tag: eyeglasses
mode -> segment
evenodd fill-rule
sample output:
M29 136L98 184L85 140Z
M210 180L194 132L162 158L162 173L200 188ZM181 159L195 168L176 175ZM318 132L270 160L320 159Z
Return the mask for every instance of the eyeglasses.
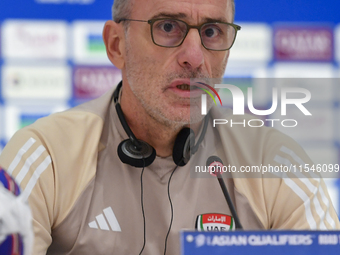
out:
M218 51L222 51L229 50L232 46L234 42L236 37L237 31L241 29L241 26L235 24L223 22L213 22L201 24L200 26L192 26L181 20L165 18L161 18L157 19L145 20L125 19L121 19L117 22L119 23L123 21L129 21L146 22L150 24L151 30L151 36L154 44L163 47L169 47L167 48L177 47L181 45L185 39L190 29L193 28L198 30L201 40L202 45L209 50Z

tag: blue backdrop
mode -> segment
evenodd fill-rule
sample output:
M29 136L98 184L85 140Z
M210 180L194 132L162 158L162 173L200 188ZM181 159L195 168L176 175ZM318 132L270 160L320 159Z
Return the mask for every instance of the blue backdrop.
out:
M279 21L288 22L304 22L306 21L340 23L340 1L336 0L263 0L259 1L249 0L235 0L236 6L236 21L243 21L266 22L271 23ZM70 21L77 19L99 19L101 20L110 19L111 15L111 8L112 0L14 0L0 0L0 20L9 18L36 19L62 19ZM46 3L47 1L56 3Z

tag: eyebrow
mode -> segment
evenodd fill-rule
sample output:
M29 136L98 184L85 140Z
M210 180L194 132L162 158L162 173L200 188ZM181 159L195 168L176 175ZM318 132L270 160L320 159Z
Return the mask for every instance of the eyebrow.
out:
M187 15L183 13L177 13L175 14L171 13L167 13L163 12L161 13L160 13L156 15L155 15L150 19L165 18L181 19L188 17L187 16Z
M151 19L164 18L180 19L184 19L188 17L185 13L175 13L177 14L171 13L167 13L163 12L158 14L157 14L152 17ZM202 23L207 23L222 22L227 23L225 22L229 22L225 19L227 18L204 18Z
M211 23L218 22L227 23L229 22L225 19L227 18L219 18L215 19L209 18L205 18L204 21L204 23Z

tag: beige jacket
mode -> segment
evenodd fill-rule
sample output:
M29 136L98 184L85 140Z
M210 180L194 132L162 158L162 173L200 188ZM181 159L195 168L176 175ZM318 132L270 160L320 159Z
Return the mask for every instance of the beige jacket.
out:
M35 237L34 255L51 254L105 255L110 254L139 254L143 244L143 219L141 207L141 186L140 182L141 170L121 163L117 155L118 144L127 137L118 119L114 106L110 101L112 91L102 97L62 113L58 113L42 119L16 133L2 152L0 162L16 179L28 200L33 212ZM271 128L229 128L221 125L215 129L210 120L207 133L197 152L186 166L178 168L173 175L170 186L170 193L174 209L173 222L168 241L167 254L179 254L179 230L184 229L194 229L196 221L199 215L210 213L231 214L217 180L207 173L195 174L195 166L204 166L208 157L212 155L219 156L226 165L234 166L239 170L241 166L268 165L277 166L295 164L312 163L303 150L290 138ZM230 178L225 179L229 191L241 221L245 229L334 229L340 226L323 180L315 176L307 176L303 173L264 177L260 174L232 173ZM165 237L170 223L170 207L167 191L169 177L175 166L171 158L157 158L154 163L145 169L143 177L144 206L146 222L146 246L143 254L163 254ZM211 118L231 118L230 111L223 111L213 108Z

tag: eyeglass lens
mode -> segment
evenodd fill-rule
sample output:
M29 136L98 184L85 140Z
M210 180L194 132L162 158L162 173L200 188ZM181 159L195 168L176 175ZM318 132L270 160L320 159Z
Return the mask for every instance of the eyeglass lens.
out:
M153 23L152 30L154 42L159 45L167 47L173 47L177 46L181 44L184 38L187 33L188 28L186 23L178 20L165 19L163 20L158 20ZM200 35L203 43L206 48L216 50L222 50L229 49L233 42L235 37L236 31L234 27L228 24L220 23L206 23L201 27L200 31Z

